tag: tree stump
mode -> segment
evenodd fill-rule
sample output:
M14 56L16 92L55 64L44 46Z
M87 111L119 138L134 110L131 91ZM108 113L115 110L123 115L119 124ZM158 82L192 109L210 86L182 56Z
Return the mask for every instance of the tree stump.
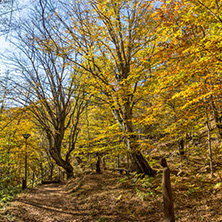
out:
M171 186L170 177L170 170L168 166L165 158L161 159L160 163L163 168L162 186L163 199L164 207L164 222L175 222L174 210L173 201Z

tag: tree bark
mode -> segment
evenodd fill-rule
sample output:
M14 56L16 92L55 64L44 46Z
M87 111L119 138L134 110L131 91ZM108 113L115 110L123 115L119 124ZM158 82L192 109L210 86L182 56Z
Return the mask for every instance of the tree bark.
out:
M66 161L61 158L61 156L54 154L56 153L51 153L52 157L56 162L56 164L60 166L66 171L67 179L70 179L74 177L73 170L73 168L69 161Z
M206 120L207 118L206 124L208 136L208 146L209 152L210 166L210 170L212 177L213 175L213 167L212 154L211 139L211 128L209 119L207 109L206 110Z
M96 167L96 173L101 173L101 165L100 167L101 163L101 160L100 155L97 151L96 156L97 156Z
M141 152L138 151L136 152L131 153L134 166L135 168L136 166L136 170L138 173L142 173L150 176L154 176L154 172L150 166L147 161L144 157Z
M216 126L218 130L218 132L220 136L221 139L222 137L222 116L218 109L213 101L211 101L211 103L213 110L214 118L216 125Z
M52 143L52 140L51 135L49 134L46 136L48 137L49 145L49 149L51 157L55 160L56 164L60 166L66 171L67 179L69 179L73 178L73 168L71 164L70 163L69 159L63 160L60 153L61 145L58 141L62 139L60 138L55 138L54 140L58 142L55 144ZM63 139L63 136L62 137Z
M144 157L141 151L137 136L135 134L132 122L132 108L129 103L125 103L124 106L124 115L121 115L118 110L113 108L112 112L115 118L120 126L121 130L127 135L123 138L123 140L129 152L131 160L133 165L132 170L135 170L136 172L145 174L150 176L154 176L154 172L147 161ZM122 118L120 117L123 116Z

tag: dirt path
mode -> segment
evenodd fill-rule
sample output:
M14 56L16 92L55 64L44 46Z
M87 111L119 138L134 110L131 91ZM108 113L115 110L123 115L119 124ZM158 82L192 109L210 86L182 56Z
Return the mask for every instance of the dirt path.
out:
M28 193L22 194L14 200L6 210L5 215L15 219L6 220L6 221L21 222L131 222L153 222L160 221L160 202L151 204L153 202L151 197L147 202L140 200L135 192L135 186L129 183L126 177L109 174L93 175L87 175L73 180L66 184L53 184L41 185L35 189L29 191Z
M63 184L52 184L42 185L23 194L20 194L9 206L4 209L3 216L6 220L2 220L0 211L0 221L9 222L156 222L163 221L163 207L160 183L162 177L157 177L153 179L144 187L139 184L134 182L134 178L130 179L123 175L109 173L99 174L91 174L83 175ZM173 186L173 190L175 198L175 211L178 222L189 222L208 221L222 222L222 217L220 208L222 197L221 195L222 187L218 187L218 189L208 189L209 184L220 184L212 179L208 178L207 183L201 182L196 176L190 177L183 176L180 177L172 175ZM199 184L198 188L193 186L190 188L186 186L192 178L194 184Z
M85 216L89 217L88 212L80 210L74 202L72 197L66 188L63 184L48 184L46 185L42 185L36 189L29 192L29 193L19 196L16 201L11 204L11 209L15 215L19 217L18 221L31 222L72 222L83 221L83 217Z

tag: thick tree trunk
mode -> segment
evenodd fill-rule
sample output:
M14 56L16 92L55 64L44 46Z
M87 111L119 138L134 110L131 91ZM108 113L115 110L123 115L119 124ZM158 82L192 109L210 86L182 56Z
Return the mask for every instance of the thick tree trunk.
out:
M129 152L133 166L133 170L134 170L137 172L142 174L142 173L150 176L154 176L154 172L143 155L140 149L140 145L136 136L129 136L131 137L127 138L127 144Z
M49 134L48 137L49 143L50 151L49 149L51 157L54 159L57 165L62 167L65 171L67 176L67 179L69 179L73 178L74 174L73 176L73 168L71 164L70 163L68 157L66 160L62 159L61 154L60 156L61 142L58 142L60 140L58 139L54 139L58 141L57 142L57 143L53 145L55 146L53 146L52 140Z
M124 119L122 119L120 114L118 110L114 109L112 109L113 114L115 118L119 124L122 130L126 135L123 139L124 142L129 152L131 160L133 165L132 170L134 170L139 173L143 173L147 175L152 176L155 174L154 172L143 155L141 151L137 136L135 134L132 122L132 110L128 102L127 104L124 104Z
M131 155L132 162L135 169L138 173L142 173L150 176L154 176L154 172L143 155L140 148L140 143L138 142L138 138L136 135L132 135L135 133L134 130L132 122L132 113L129 111L126 112L126 113L128 117L127 119L129 120L125 121L124 122L124 127L128 135L127 138L127 143L128 149ZM125 110L130 110L130 108L129 107L125 107Z
M145 158L142 153L138 148L139 148L139 143L137 148L134 146L135 142L134 140L133 145L129 143L131 142L129 140L128 142L128 148L131 159L133 166L133 170L134 170L139 173L143 173L150 176L154 176L155 173L154 172Z
M67 176L67 179L70 179L74 177L73 170L73 169L72 165L68 162L64 161L61 157L54 155L52 155L53 159L55 160L57 165L61 166L65 171Z
M132 162L133 160L134 167L138 173L142 173L150 176L154 176L154 172L150 166L147 161L144 157L141 152L138 151L136 152L131 153L132 157Z
M70 179L74 177L73 170L73 169L72 165L68 162L63 160L61 157L53 155L55 156L53 157L56 162L56 164L60 166L66 171L67 179Z
M71 167L64 169L66 170L67 180L72 179L74 176L73 172L73 168L70 164Z

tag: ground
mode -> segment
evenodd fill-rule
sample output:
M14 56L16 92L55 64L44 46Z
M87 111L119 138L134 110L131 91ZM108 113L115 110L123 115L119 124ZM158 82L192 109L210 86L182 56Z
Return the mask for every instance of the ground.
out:
M101 174L90 174L73 180L68 183L53 184L41 185L35 189L31 190L27 193L20 195L7 209L7 213L15 216L18 220L14 219L15 221L40 222L65 222L63 221L70 222L101 221L147 221L147 217L151 221L158 221L161 203L156 206L156 203L147 205L147 203L138 198L135 192L135 188L132 184L128 183L128 177L110 173L105 173ZM155 212L156 208L159 210Z
M129 177L109 171L104 172L101 174L90 174L82 175L68 182L53 184L40 185L34 189L31 189L27 192L20 195L8 206L2 210L2 221L29 222L92 222L96 221L101 222L126 222L130 221L137 222L159 222L163 221L163 206L161 192L161 169L154 178L135 179L132 175ZM205 175L190 172L182 173L172 170L171 177L172 187L175 200L175 207L176 221L182 222L197 221L195 222L203 221L207 222L214 221L218 222L222 220L221 205L222 207L222 193L221 184L218 180L217 174L212 177L207 172Z

